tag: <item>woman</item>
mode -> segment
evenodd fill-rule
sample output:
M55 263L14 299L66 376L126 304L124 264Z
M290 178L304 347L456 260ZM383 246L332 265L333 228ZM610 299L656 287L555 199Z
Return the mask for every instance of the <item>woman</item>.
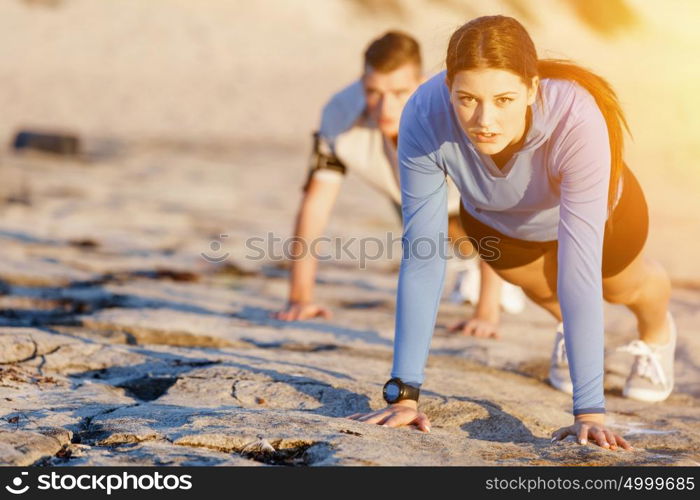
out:
M413 424L425 432L431 428L427 416L417 410L417 401L444 278L444 254L436 242L445 240L445 177L451 176L462 196L461 221L468 236L481 242L479 252L504 280L523 288L526 294L560 321L558 363L550 371L551 382L564 390L569 374L573 395L573 424L552 432L552 442L573 434L582 445L589 439L609 449L631 448L623 438L605 426L603 300L625 305L637 316L640 339L625 348L636 356L622 395L649 401L664 400L672 390L676 330L668 310L671 282L661 266L641 253L647 236L647 209L641 189L622 159L622 125L627 125L612 88L600 77L567 61L538 60L533 42L522 25L511 17L487 16L469 21L451 36L444 71L421 86L407 103L400 121L399 152L405 244L399 279L392 379L383 387L388 408L348 418L389 426Z

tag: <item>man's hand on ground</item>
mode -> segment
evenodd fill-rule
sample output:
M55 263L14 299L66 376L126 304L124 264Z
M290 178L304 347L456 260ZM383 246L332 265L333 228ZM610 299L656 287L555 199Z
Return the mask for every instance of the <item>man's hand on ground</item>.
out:
M309 302L291 302L284 310L271 314L275 319L283 321L300 321L320 317L327 319L332 319L332 312L328 308Z
M464 320L453 324L448 327L448 331L451 333L456 333L468 336L499 339L500 338L499 329L499 323L484 319L479 318L475 316L467 320Z

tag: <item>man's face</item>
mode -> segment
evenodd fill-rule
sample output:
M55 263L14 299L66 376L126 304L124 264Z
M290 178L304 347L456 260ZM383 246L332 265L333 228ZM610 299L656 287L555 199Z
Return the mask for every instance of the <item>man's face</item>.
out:
M362 78L365 93L367 109L370 117L377 125L381 132L385 136L393 138L398 136L399 122L402 111L408 99L422 81L420 70L415 64L409 63L389 72L379 72L368 66Z
M525 86L520 77L509 71L489 68L459 71L454 77L451 90L451 101L461 126L465 133L480 152L494 156L509 146L517 143L523 136L526 126L526 115L527 107L534 103L539 82L538 78L534 77L531 87Z

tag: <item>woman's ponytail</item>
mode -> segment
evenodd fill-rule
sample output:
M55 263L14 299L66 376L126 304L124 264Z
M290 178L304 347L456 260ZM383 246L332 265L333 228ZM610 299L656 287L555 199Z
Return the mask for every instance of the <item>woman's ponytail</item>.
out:
M608 131L611 155L611 165L610 184L608 196L608 209L611 214L618 195L619 180L624 168L623 151L623 126L631 134L626 120L616 95L609 83L598 75L570 61L559 59L540 59L537 63L538 74L541 79L546 78L573 80L587 90L594 98L605 119Z

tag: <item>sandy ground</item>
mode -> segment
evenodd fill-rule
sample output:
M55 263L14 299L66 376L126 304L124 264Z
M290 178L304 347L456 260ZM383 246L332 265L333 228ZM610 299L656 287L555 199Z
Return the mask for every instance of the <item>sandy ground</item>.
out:
M273 147L309 147L311 132L318 124L321 106L330 95L360 75L361 54L369 40L391 27L407 30L421 42L427 74L443 70L446 45L452 31L466 20L479 15L500 13L517 16L530 31L541 57L569 57L605 76L618 92L632 131L625 156L644 187L652 212L650 250L678 280L700 287L700 243L696 213L700 210L700 175L696 167L700 152L700 99L698 95L700 38L697 34L700 4L683 0L668 0L661 10L655 1L627 0L637 22L604 36L578 18L567 0L495 0L485 1L371 0L264 0L257 2L206 0L104 0L10 0L0 3L0 134L7 143L20 127L54 128L76 132L87 138L159 141L181 145L206 144L212 147L244 148L246 143L266 143ZM599 25L608 26L617 16L601 7L594 11ZM303 176L305 161L289 161L279 166Z
M602 37L577 20L563 2L543 0L527 22L543 55L572 57L605 74L619 92L635 136L626 153L647 194L653 219L647 253L667 266L675 283L671 307L679 329L675 392L662 404L643 404L620 397L631 359L613 350L636 337L634 319L624 308L606 308L606 390L608 421L637 448L634 452L612 452L568 441L551 445L550 432L571 422L571 397L552 389L545 381L555 322L530 303L522 315L504 317L502 341L448 335L444 325L471 314L471 307L441 304L421 404L433 423L432 433L365 425L342 417L384 406L380 389L390 370L398 256L371 262L361 272L352 258L321 264L316 294L336 312L333 320L283 324L267 318L287 300L287 270L280 259L253 260L245 242L253 237L288 236L300 195L311 133L323 100L358 74L352 65L368 38L391 26L414 31L424 45L428 70L438 71L449 32L468 17L494 11L517 14L524 2L393 2L399 7L369 13L360 1L259 2L113 1L66 0L53 2L3 2L0 8L0 74L2 78L0 134L8 138L20 126L54 127L79 132L90 154L74 160L5 152L0 160L0 433L0 463L8 465L168 464L189 465L400 465L547 465L588 464L699 465L700 459L700 279L696 156L700 99L695 95L698 70L691 57L700 47L694 24L699 9L688 2L665 2L663 12L644 0L629 2L645 23L614 38ZM400 236L401 229L389 204L350 176L325 234L345 238ZM217 265L200 254L225 258Z

